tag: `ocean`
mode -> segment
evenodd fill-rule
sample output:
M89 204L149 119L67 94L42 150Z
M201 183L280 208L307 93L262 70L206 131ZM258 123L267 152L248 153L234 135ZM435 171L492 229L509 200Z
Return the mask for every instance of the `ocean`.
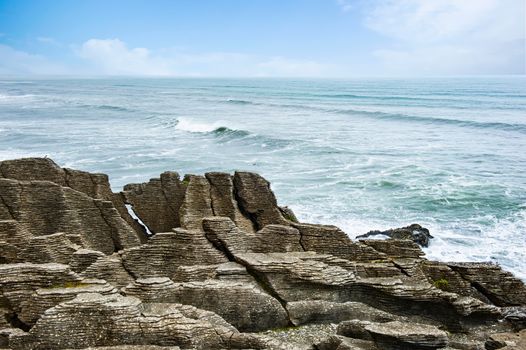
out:
M108 174L114 191L119 191L126 183L144 182L166 170L198 174L210 171L232 172L238 170L258 172L270 181L280 204L291 207L301 221L337 225L352 238L373 229L385 229L417 223L429 228L434 238L425 252L428 258L443 261L492 261L526 281L526 77L317 80L297 79L147 79L123 78L101 79L0 79L0 160L33 156L53 158L61 166Z

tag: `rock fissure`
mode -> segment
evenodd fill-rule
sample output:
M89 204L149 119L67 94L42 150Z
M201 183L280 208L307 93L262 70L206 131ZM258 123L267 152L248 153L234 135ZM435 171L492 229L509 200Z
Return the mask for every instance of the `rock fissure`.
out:
M99 210L100 215L103 220L109 229L110 231L110 237L113 243L114 248L114 252L117 252L123 249L123 247L120 241L115 237L116 233L114 227L108 221L105 215L104 216L103 208L98 204L101 203L94 202L95 205Z
M217 240L211 240L205 232L205 237L212 245L216 250L225 255L229 261L233 262L237 262L233 254Z
M136 280L141 277L139 276L126 266L126 265L122 260L122 256L120 256L120 264L125 272L134 279Z
M214 208L214 199L212 193L212 187L213 185L207 177L205 175L205 178L208 183L208 194L210 202L210 208L213 216L216 216L216 211Z
M238 192L238 189L235 182L233 182L233 193L234 199L237 204L237 206L242 215L249 219L253 226L255 231L259 230L260 228L257 221L257 216L246 211L243 205Z
M0 174L2 177L3 178L7 178L7 177L4 172L3 168L4 164L0 164Z
M98 186L93 177L93 174L90 173L89 176L90 182L91 180L92 188L92 193L96 194L98 192L97 190L97 186Z
M15 214L14 213L12 209L5 200L3 196L0 193L0 200L3 206L5 207L11 218L11 219L16 220Z
M279 302L286 313L287 314L288 324L289 327L293 327L294 325L292 321L288 310L286 306L287 302L281 298L274 288L273 288L271 284L264 275L259 273L247 265L244 265L247 271L264 291Z
M289 315L288 311L286 307L286 301L282 299L265 277L265 276L260 274L256 271L248 264L241 260L236 258L234 254L224 245L219 245L219 240L211 240L205 233L205 236L214 247L225 255L230 261L238 263L245 267L247 272L257 283L263 291L278 301L281 305L284 311L286 312L289 325L293 325Z
M492 303L499 306L500 302L499 301L495 296L490 293L488 293L486 289L482 287L479 283L467 280L470 284L475 290L483 295Z
M71 184L70 183L70 177L71 175L69 169L64 169L64 181L67 187L73 188ZM90 179L91 181L91 177L90 175Z
M7 316L6 318L9 323L12 327L20 329L26 332L28 332L31 328L31 326L23 322L19 319L18 314L13 312L13 313L6 315Z
M132 204L126 203L125 202L125 206L132 219L136 220L143 230L144 234L148 237L150 237L154 235L155 234L143 221L137 214L134 210Z
M180 222L179 212L174 208L172 202L169 198L164 187L164 184L161 177L161 191L169 209L172 213L172 215L176 218L176 222Z
M301 247L305 252L308 251L304 244L303 240L304 240L302 231L300 230L298 230L299 234L299 242L298 242Z
M394 261L391 260L391 261L396 268L400 270L401 273L408 277L411 277L411 275L407 272L405 268L398 264Z

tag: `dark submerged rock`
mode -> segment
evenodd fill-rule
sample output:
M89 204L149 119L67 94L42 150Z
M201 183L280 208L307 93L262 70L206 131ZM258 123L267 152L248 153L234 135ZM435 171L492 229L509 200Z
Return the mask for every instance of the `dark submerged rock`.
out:
M429 242L433 237L430 233L428 229L423 227L418 224L412 224L406 227L399 228L382 231L376 230L370 231L365 234L357 236L356 239L361 239L379 235L384 235L389 237L393 239L411 240L423 247L429 247Z

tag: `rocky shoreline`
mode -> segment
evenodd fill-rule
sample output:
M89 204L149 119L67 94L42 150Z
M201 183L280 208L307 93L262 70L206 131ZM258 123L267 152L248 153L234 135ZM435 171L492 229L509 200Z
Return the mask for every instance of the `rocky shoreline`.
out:
M0 162L0 348L15 349L314 349L322 350L369 349L526 349L526 285L497 265L478 263L446 263L426 260L418 243L426 245L431 235L422 228L411 238L412 227L368 234L391 235L389 240L366 239L353 241L337 227L300 223L288 208L279 207L268 182L257 174L245 172L179 176L176 172L166 172L146 183L127 185L121 193L112 193L107 175L60 168L49 158L30 158Z

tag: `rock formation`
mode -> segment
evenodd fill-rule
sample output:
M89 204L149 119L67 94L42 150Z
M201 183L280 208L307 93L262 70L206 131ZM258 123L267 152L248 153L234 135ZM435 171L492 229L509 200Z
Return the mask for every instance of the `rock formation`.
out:
M524 345L526 322L526 288L524 283L496 265L477 263L446 263L426 260L420 247L429 244L430 232L418 225L381 232L372 231L363 238L381 233L392 238L386 240L368 239L353 241L338 227L300 223L289 208L279 206L268 181L255 173L243 172L180 176L174 172L166 172L146 183L126 185L121 193L112 192L106 175L61 168L49 159L30 158L0 162L0 348L15 349L321 349L519 349Z
M429 240L434 237L430 234L429 230L417 224L412 224L410 226L382 231L376 230L370 231L367 233L359 236L356 238L367 238L373 236L382 235L387 236L391 238L398 239L407 239L412 240L416 243L423 247L429 247Z

